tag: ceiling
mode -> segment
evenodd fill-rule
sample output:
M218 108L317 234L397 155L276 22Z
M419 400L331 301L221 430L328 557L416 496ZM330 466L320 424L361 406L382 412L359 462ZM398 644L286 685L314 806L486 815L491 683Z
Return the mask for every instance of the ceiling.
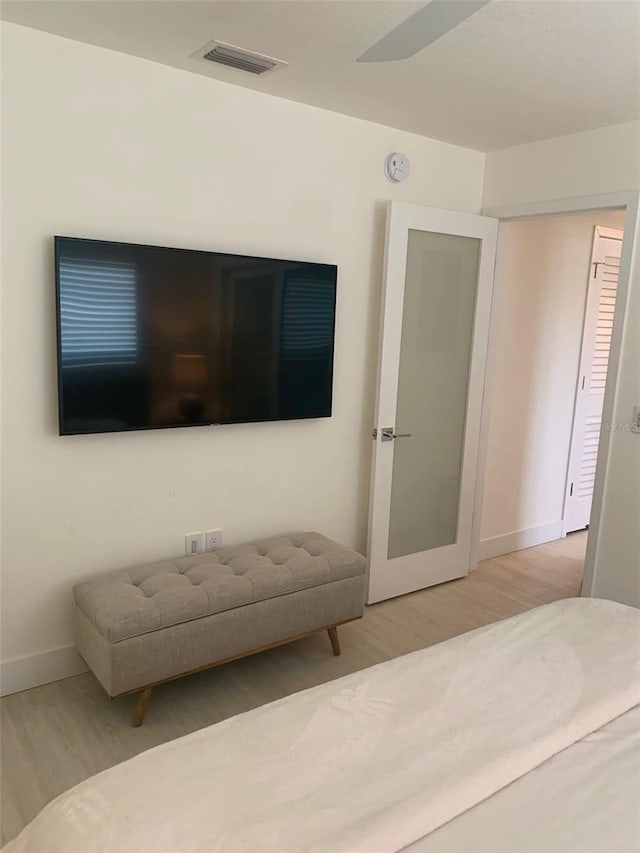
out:
M635 0L495 0L410 60L366 65L355 61L372 44L425 4L400 0L283 0L226 0L222 2L174 0L4 0L0 16L9 21L141 57L206 76L483 151L507 147L640 118L640 3ZM192 58L192 54L214 38L288 61L289 65L261 78Z

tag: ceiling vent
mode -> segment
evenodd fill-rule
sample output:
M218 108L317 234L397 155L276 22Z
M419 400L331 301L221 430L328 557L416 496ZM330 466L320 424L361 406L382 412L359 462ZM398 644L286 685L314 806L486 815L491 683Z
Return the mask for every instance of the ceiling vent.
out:
M212 41L191 56L251 74L261 76L267 74L289 63L268 56L252 52L236 46L218 41Z

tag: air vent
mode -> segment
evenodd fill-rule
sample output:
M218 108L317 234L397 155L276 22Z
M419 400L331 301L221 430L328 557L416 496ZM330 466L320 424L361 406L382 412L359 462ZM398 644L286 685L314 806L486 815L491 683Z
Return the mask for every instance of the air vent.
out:
M251 74L260 76L269 73L282 66L287 65L285 61L280 60L264 55L248 51L237 46L218 41L214 41L207 44L192 56L198 58Z

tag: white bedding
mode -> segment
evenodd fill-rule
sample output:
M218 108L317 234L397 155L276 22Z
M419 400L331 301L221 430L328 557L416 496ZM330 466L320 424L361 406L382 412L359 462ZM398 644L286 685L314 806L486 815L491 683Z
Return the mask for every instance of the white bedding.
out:
M537 846L527 846L531 838L508 819L509 788L526 787L515 803L524 816L527 800L548 783L563 788L563 773L578 773L579 790L565 791L565 809L591 791L593 762L583 760L585 739L593 732L604 738L608 724L640 703L639 664L640 611L610 602L576 598L555 603L257 709L149 751L86 781L52 802L6 849L7 853L126 853L134 850L173 853L293 851L396 851L413 844L412 853L472 850L581 850L569 825L562 847L546 845L544 827L538 827ZM504 847L479 846L477 822L505 822ZM604 849L635 849L627 826L625 847ZM507 806L494 805L502 797Z
M424 838L405 848L405 853L541 853L638 853L640 846L640 705L545 762L540 766Z

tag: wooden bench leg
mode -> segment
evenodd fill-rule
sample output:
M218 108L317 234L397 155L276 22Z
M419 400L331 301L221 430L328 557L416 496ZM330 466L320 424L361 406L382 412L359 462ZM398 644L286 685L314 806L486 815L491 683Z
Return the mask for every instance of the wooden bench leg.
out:
M152 687L145 687L138 695L138 699L133 719L133 726L138 728L142 724L149 704L152 692Z
M340 645L337 628L335 625L334 627L328 628L328 633L330 640L333 652L335 656L339 656L341 654L341 650Z

